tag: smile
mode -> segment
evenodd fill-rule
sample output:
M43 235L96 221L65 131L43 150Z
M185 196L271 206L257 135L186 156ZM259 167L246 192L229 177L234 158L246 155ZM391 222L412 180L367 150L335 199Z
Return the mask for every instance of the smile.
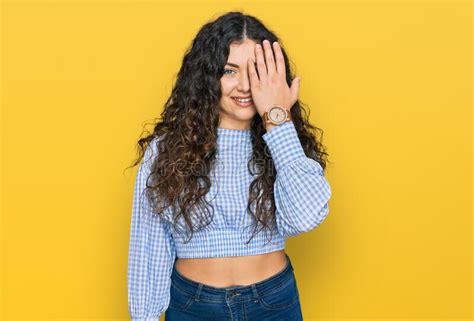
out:
M238 105L242 107L247 107L253 105L253 101L252 98L240 99L232 97L232 98L236 103Z

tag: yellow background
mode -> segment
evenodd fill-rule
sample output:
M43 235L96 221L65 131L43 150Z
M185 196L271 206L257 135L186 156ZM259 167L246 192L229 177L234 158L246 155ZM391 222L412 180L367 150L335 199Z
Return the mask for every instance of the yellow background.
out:
M231 9L257 16L280 37L301 78L300 99L311 107L311 121L324 130L323 142L328 148L330 162L327 175L333 190L328 219L314 231L288 240L286 250L294 264L305 320L472 320L472 129L471 2L462 1L113 1L4 1L2 7L2 118L1 319L53 320L128 319L126 279L132 192L136 169L123 171L135 157L135 144L145 123L158 116L169 94L185 50L203 23Z

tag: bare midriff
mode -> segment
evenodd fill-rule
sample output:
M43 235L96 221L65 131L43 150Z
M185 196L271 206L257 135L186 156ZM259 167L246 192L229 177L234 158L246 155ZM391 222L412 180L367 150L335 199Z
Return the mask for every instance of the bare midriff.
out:
M183 276L196 282L215 287L226 287L240 285L248 285L262 281L282 271L287 266L287 260L284 250L279 250L269 253L247 256L208 258L177 258L175 265L177 271Z

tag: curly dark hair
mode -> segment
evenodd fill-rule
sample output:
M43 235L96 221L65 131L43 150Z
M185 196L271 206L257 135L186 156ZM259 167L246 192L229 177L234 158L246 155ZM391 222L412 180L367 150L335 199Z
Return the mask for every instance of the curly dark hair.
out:
M285 63L287 83L290 87L294 75L281 40L258 19L238 11L232 11L220 16L216 19L203 25L185 55L172 92L165 104L159 120L155 119L153 132L138 140L137 149L139 156L130 167L138 165L144 156L147 148L150 144L158 151L151 167L151 172L146 181L146 195L153 209L154 214L163 216L165 208L171 208L173 215L173 226L177 232L176 223L180 217L184 220L191 239L194 232L204 228L211 223L214 213L214 207L203 197L210 191L211 181L208 175L215 162L216 156L217 129L219 122L219 102L221 95L220 81L229 55L229 45L240 44L249 39L261 44L265 38L271 42L278 41L281 47ZM276 223L273 189L276 176L276 172L269 150L261 136L266 132L258 112L251 121L252 154L247 165L249 172L256 177L249 186L247 211L252 217L253 233L247 244L262 229L273 231ZM316 161L325 169L327 154L323 145L315 138L318 130L322 141L323 130L311 125L308 120L309 112L304 109L302 102L298 100L291 108L291 115L306 156ZM252 172L252 164L257 164L258 173ZM255 213L251 210L254 201ZM194 226L193 221L201 224ZM196 205L200 210L194 210ZM209 206L212 210L210 216Z

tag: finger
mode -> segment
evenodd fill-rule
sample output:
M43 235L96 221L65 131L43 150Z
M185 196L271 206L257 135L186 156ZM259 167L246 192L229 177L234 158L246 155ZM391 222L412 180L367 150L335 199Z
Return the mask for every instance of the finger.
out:
M274 42L273 45L274 50L275 54L276 64L276 69L278 74L281 75L282 79L286 79L286 73L284 57L280 46L278 42Z
M256 54L256 58L257 68L259 76L260 81L266 81L267 77L267 71L263 55L263 50L260 44L258 44L255 46Z
M249 58L247 64L248 68L248 72L250 81L251 88L253 88L257 83L258 85L259 80L255 67L255 63L252 58Z
M270 77L276 73L275 61L274 58L273 54L273 50L270 44L270 41L269 41L265 39L263 42L263 46L265 51L265 60L268 72L268 76Z

